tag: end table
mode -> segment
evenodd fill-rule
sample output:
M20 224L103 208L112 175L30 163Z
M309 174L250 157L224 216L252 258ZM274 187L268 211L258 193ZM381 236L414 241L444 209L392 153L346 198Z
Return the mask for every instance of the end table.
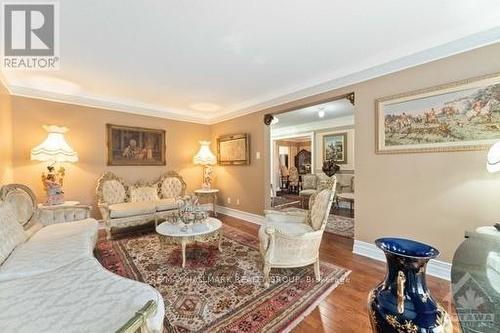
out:
M194 191L197 197L202 198L207 197L212 200L211 201L212 208L214 216L215 217L217 217L216 205L217 201L217 195L219 191L218 189L198 189Z

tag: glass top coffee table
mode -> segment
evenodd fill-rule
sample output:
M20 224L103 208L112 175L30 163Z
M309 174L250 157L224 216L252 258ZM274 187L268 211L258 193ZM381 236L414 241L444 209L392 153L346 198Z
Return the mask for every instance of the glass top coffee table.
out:
M222 222L218 219L209 217L204 221L187 225L183 223L175 223L166 222L162 223L156 227L156 231L161 237L163 241L176 243L181 245L182 253L182 268L185 268L186 256L186 247L188 243L218 241L218 250L222 252L221 245L223 237Z

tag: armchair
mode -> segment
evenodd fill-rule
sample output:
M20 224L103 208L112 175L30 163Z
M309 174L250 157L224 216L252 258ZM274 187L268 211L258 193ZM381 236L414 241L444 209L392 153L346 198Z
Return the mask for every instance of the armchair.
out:
M335 195L336 180L333 176L333 181L330 187L322 191L318 194L313 194L311 201L312 205L309 211L291 211L287 212L279 211L266 211L265 223L261 227L259 231L260 251L264 263L263 268L265 287L269 286L270 282L269 276L271 268L286 268L301 267L314 264L314 271L316 280L320 281L319 258L319 249L323 233L327 222L330 209Z

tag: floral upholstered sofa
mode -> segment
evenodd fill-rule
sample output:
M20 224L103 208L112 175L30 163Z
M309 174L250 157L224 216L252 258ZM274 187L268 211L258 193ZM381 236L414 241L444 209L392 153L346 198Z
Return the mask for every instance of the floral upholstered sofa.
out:
M141 225L153 221L157 222L159 219L164 218L184 205L185 193L186 184L180 175L172 171L163 175L155 182L149 184L140 182L133 185L129 185L121 178L110 172L104 173L98 181L97 192L98 205L105 223L108 240L111 236L111 232L112 228L123 228Z
M90 206L63 207L41 212L38 208L35 197L30 189L20 184L13 184L0 187L0 332L5 333L83 332L104 333L112 332L131 333L139 330L144 333L163 332L164 304L161 294L149 285L115 275L100 265L93 255L93 250L97 240L98 224L96 220L89 217Z

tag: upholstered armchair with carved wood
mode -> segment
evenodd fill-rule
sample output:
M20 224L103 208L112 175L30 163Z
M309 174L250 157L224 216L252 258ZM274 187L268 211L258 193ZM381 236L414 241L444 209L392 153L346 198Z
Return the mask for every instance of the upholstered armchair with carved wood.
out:
M185 183L180 175L172 171L161 176L158 181L151 183L139 182L135 184L131 185L126 184L124 180L110 172L107 172L100 177L96 190L99 208L106 227L107 239L111 238L111 230L117 228L124 228L146 224L152 221L158 222L158 219L164 218L184 205Z
M269 287L270 281L269 275L271 268L286 268L301 267L314 264L314 271L317 282L320 280L319 259L319 249L321 241L335 193L336 180L333 176L329 187L316 194L316 192L311 199L311 205L309 210L283 211L266 211L265 222L261 227L259 231L260 251L264 263L263 268L265 285Z

